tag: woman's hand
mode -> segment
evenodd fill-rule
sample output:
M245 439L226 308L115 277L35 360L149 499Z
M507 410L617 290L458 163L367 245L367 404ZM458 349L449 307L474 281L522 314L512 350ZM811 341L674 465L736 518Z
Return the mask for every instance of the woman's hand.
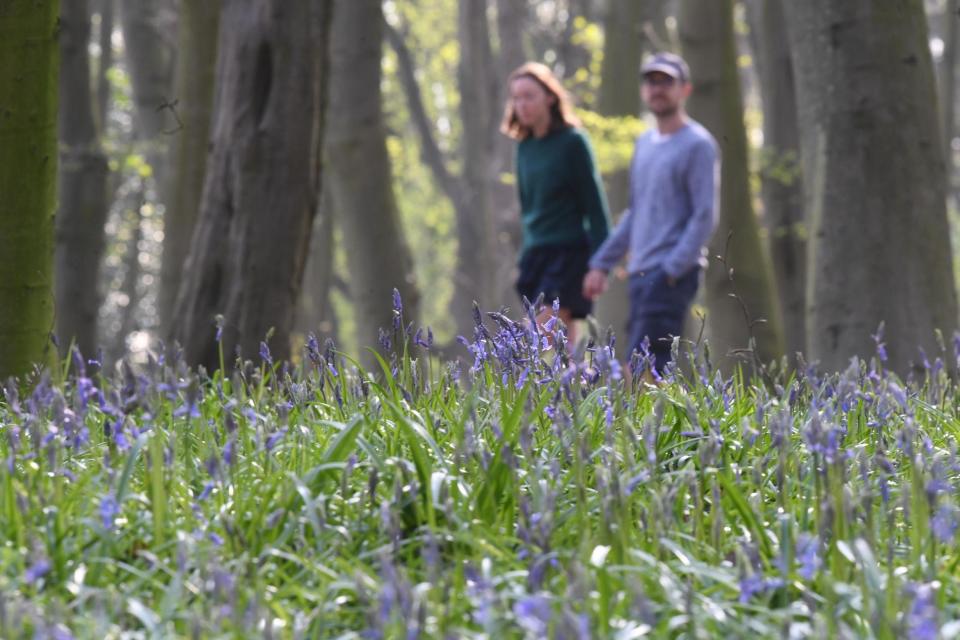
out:
M607 276L607 272L601 269L590 269L584 277L582 292L585 297L591 300L595 300L608 288Z

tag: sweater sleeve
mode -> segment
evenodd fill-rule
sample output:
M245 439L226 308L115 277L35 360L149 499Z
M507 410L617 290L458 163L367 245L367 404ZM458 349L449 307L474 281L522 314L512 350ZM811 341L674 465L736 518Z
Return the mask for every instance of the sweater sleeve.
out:
M626 253L629 246L633 214L633 208L625 210L613 231L602 244L593 254L589 262L590 268L599 269L609 272Z
M677 243L667 256L663 263L664 270L669 276L677 278L683 275L699 261L702 248L709 240L718 222L719 162L717 151L713 143L705 140L693 148L687 172L686 185L690 199L692 212L687 224Z
M595 250L589 262L589 267L609 272L626 253L629 247L631 238L631 228L633 223L634 197L633 191L631 187L628 191L628 200L627 207L623 212L612 232L603 244ZM632 175L636 159L636 142L629 170Z
M591 252L596 251L609 235L609 217L608 206L600 175L596 165L594 154L588 139L584 133L577 131L574 141L570 160L578 205L584 216L585 226L590 242Z

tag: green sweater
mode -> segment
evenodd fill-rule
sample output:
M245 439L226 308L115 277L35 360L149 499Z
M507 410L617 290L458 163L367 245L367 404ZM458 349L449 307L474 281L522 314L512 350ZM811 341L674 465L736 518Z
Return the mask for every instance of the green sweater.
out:
M542 138L529 137L517 144L516 169L520 202L524 252L536 246L574 244L588 238L592 253L602 244L609 232L609 215L606 199L589 140L584 132L575 128L565 128L550 133Z

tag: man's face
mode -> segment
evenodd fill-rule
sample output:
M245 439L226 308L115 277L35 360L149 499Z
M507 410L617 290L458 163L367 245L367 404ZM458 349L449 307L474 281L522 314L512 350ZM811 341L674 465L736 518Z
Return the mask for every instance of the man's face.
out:
M664 117L672 115L679 110L690 91L689 83L682 82L665 73L655 71L645 74L643 78L641 92L643 100L651 112L658 117Z

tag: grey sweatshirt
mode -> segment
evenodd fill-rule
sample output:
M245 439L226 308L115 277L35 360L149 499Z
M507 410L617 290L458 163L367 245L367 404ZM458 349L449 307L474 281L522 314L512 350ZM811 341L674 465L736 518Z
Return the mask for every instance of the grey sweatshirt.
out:
M700 124L690 120L683 128L665 137L654 129L643 134L637 139L631 167L629 205L612 233L591 258L589 266L609 271L629 250L628 272L632 274L660 267L669 276L678 278L697 265L706 266L705 247L718 222L719 162L717 144L709 132Z

